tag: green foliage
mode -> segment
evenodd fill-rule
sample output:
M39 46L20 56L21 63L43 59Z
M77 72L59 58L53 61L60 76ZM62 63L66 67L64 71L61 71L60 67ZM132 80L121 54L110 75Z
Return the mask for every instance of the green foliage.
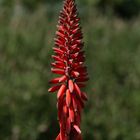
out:
M102 18L102 19L93 23L93 20L85 24L92 25L85 28L85 31L87 31L87 53L88 57L87 62L91 76L90 86L92 90L90 91L89 98L93 100L88 103L88 107L84 115L84 120L83 129L85 133L84 135L84 139L109 140L126 140L139 139L139 135L140 127L138 126L140 113L137 108L139 106L140 96L140 90L139 86L140 82L139 78L140 78L139 64L140 58L139 56L140 52L140 42L138 38L139 34L138 25L136 26L127 24L119 20L115 20L109 21L111 19ZM94 93L93 87L96 91ZM90 61L93 60L93 62Z
M101 12L105 14L112 12L119 16L123 18L130 19L136 16L140 13L140 0L81 0L79 1L77 0L77 3L84 6L91 6L95 7ZM27 10L32 12L40 5L47 5L52 4L51 6L52 8L54 7L53 4L60 4L63 0L1 0L0 3L0 5L11 7L12 7L14 3L21 3Z
M1 0L0 3L0 5L5 6L11 7L13 4L14 3L13 0Z
M49 86L48 81L52 76L50 70L50 66L54 35L59 11L59 7L51 7L53 14L49 11L49 7L41 5L32 12L29 13L19 4L20 13L13 4L10 9L1 5L0 12L0 83L0 139L3 140L53 140L58 132L56 101L56 94L51 94L47 92ZM138 19L128 22L119 19L113 16L113 17L102 16L97 13L92 8L86 7L79 7L82 20L82 26L83 28L88 71L90 76L90 79L85 90L88 94L89 100L85 107L83 114L82 127L83 136L84 140L140 140L140 128L139 124L140 120L140 111L139 113L140 101L140 43L139 39L140 33L140 27L139 29L140 20Z
M115 14L123 18L125 18L129 19L136 16L140 13L140 1L138 0L100 0L97 4L102 11L106 13L107 12L109 11L107 10L112 10Z
M27 9L31 10L35 10L39 4L44 3L45 5L46 0L38 0L40 1L36 0L22 0L22 3Z
M115 4L115 8L114 8L116 13L117 13L121 16L125 18L129 18L127 19L137 16L140 12L140 1L138 0L133 0L133 2L130 0L124 0L122 1L116 5Z

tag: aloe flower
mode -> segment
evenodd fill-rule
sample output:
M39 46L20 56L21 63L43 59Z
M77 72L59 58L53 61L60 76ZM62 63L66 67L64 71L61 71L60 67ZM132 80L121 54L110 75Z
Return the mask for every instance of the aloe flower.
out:
M85 58L84 51L82 51L84 44L82 41L83 36L81 31L81 27L79 26L79 22L80 18L78 18L77 13L76 5L74 0L65 0L63 9L60 13L58 25L57 27L58 29L56 33L55 43L55 47L53 48L55 55L52 55L53 60L54 58L54 63L51 63L52 67L51 71L56 74L60 75L60 76L51 80L50 83L55 85L51 87L48 91L51 92L56 92L57 90L57 99L58 117L60 128L60 132L57 137L56 140L82 140L81 133L80 125L81 121L81 112L84 107L84 103L87 99L86 93L82 91L81 92L81 88L85 87L85 83L88 79L87 75L87 69L84 65Z

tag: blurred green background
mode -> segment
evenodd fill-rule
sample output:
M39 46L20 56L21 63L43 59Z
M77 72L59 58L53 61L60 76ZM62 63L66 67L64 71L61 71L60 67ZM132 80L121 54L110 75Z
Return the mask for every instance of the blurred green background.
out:
M86 56L86 64L88 68L90 79L85 90L87 92L89 100L83 112L82 126L83 138L85 140L140 140L140 14L140 0L76 0L81 20L81 24L83 28ZM0 140L54 140L59 130L57 119L56 98L56 94L51 94L47 91L50 86L48 82L51 78L53 76L50 70L51 55L53 54L52 48L54 44L53 37L54 39L59 12L62 7L62 0L0 0Z

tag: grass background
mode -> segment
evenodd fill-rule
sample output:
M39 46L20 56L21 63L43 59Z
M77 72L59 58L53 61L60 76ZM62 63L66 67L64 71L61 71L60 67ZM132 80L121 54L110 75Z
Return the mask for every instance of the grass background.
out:
M17 0L3 0L0 4L0 140L54 140L59 130L57 119L56 100L56 94L49 94L47 90L51 86L47 84L53 75L50 71L51 56L53 53L52 48L54 44L53 38L54 38L59 12L62 6L62 2L43 0L39 2L35 0L30 1L24 0L23 1ZM126 19L123 12L121 16L113 11L114 7L118 1L107 1L105 2L111 6L108 8L103 8L106 7L102 0L90 1L91 0L78 2L78 6L79 14L81 18L81 24L83 29L86 55L86 64L88 68L90 79L85 90L87 92L89 100L87 103L83 113L82 126L83 140L140 140L140 58L140 20L139 15L133 14L133 18ZM103 4L103 5L102 10L106 12L104 15L99 7Z

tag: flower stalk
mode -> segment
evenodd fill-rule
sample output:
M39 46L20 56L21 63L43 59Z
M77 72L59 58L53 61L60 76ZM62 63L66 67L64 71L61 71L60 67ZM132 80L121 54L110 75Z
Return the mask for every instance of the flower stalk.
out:
M82 49L84 45L82 41L83 35L81 30L80 23L79 24L80 19L78 16L75 0L65 0L64 2L64 6L61 12L60 13L58 25L57 27L58 29L56 33L55 42L55 47L53 48L55 55L51 55L55 62L51 63L51 64L53 68L50 70L54 73L60 75L60 76L51 80L50 83L55 85L51 87L48 91L51 92L56 92L57 90L57 99L58 117L60 129L60 132L57 137L56 140L82 140L80 125L81 123L81 114L83 107L84 109L84 104L87 99L86 93L81 90L85 86L85 82L88 80L88 76L87 69L84 65L85 57L84 52Z

